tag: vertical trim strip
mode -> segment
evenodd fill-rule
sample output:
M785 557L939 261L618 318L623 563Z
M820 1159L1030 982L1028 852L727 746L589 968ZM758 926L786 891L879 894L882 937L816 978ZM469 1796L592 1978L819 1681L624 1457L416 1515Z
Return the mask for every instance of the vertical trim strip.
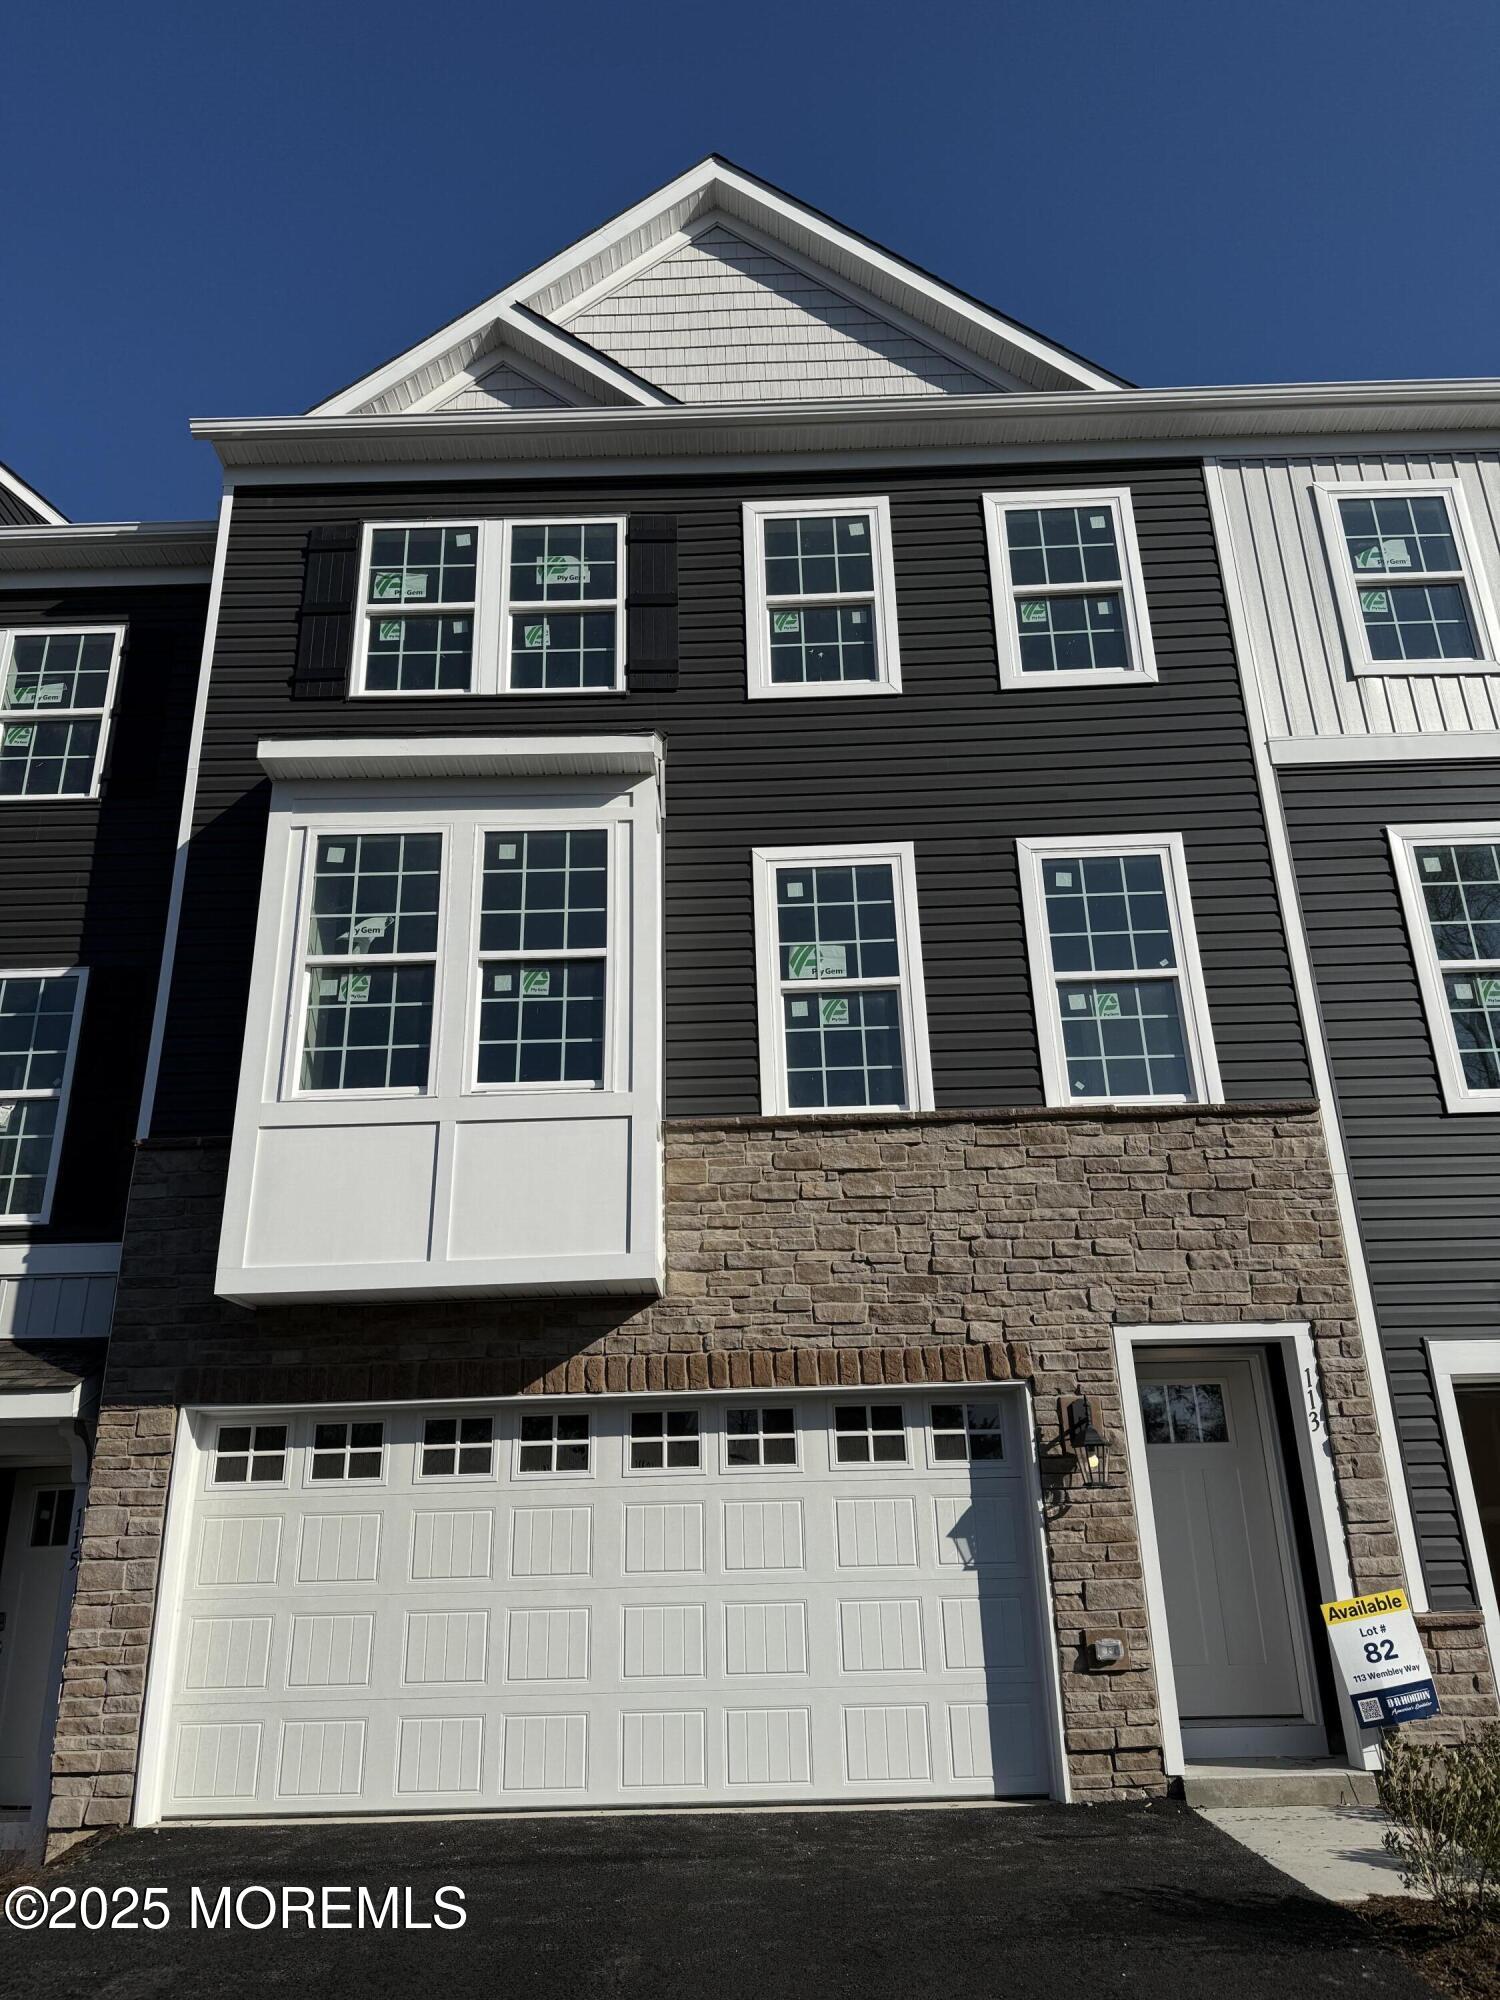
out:
M1324 1132L1358 1320L1375 1405L1394 1523L1413 1608L1422 1612L1428 1608L1427 1591L1363 1243L1341 1119L1298 893L1289 839L1276 775L1269 756L1267 729L1218 460L1204 460L1204 479L1225 593L1236 664L1243 695L1257 779L1295 991Z

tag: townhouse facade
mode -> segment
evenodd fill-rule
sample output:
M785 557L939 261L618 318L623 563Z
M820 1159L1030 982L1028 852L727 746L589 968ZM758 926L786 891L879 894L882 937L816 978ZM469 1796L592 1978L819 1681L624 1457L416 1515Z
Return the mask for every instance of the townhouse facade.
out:
M1404 1581L1423 1606L1449 1728L1495 1710L1486 1634L1482 1448L1479 1377L1433 1368L1423 1329L1453 1311L1406 1269L1423 1222L1462 1214L1438 1165L1401 1210L1395 1140L1337 1043L1341 917L1322 943L1285 760L1265 720L1279 659L1257 621L1227 457L1293 435L1432 424L1375 385L1338 409L1317 391L1140 392L726 163L712 159L304 417L202 424L226 471L194 694L179 693L181 826L159 874L165 934L53 1747L48 1819L56 1839L125 1820L957 1796L1149 1797L1233 1759L1364 1774L1379 1748L1331 1679L1319 1603ZM1483 1345L1483 1272L1456 1321ZM1478 398L1454 423L1495 427Z

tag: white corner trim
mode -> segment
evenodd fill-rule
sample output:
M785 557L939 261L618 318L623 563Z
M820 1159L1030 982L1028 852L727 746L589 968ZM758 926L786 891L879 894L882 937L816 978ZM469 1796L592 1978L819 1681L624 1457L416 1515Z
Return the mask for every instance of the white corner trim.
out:
M149 1135L159 1077L193 821L210 682L227 556L233 496L227 480L221 503L199 669L164 932L161 963L146 1060L136 1138L141 1140Z
M898 991L908 1102L903 1108L920 1111L933 1109L934 1102L917 892L914 843L894 841L838 845L752 849L756 942L757 1006L762 1108L763 1115L817 1117L835 1113L878 1117L897 1107L794 1107L789 1106L781 1003L786 987L779 974L779 935L776 914L775 876L781 868L884 864L892 866L901 973L897 978L847 980L848 991L867 990L871 985ZM810 996L826 990L814 979L807 984Z
M1339 480L1313 482L1310 487L1322 535L1349 666L1356 675L1396 678L1493 672L1500 657L1500 626L1484 568L1478 559L1478 544L1462 483L1456 478L1371 482ZM1465 660L1383 661L1373 657L1358 599L1359 586L1347 558L1338 504L1343 499L1435 497L1441 497L1447 505L1459 554L1462 583L1480 656ZM1371 575L1370 588L1422 582L1429 572L1417 571L1407 577L1386 572Z
M1346 1538L1331 1460L1323 1445L1326 1421L1314 1346L1307 1322L1115 1325L1114 1339L1130 1480L1138 1520L1148 1620L1162 1722L1164 1761L1169 1775L1181 1775L1185 1762L1171 1653L1165 1592L1141 1415L1135 1351L1138 1346L1196 1346L1208 1343L1269 1346L1280 1355L1294 1409L1297 1462L1312 1531L1318 1586L1325 1602L1353 1594ZM1338 1706L1350 1768L1378 1768L1379 1753L1374 1736L1362 1732L1346 1694Z
M1474 1089L1466 1080L1444 986L1444 977L1426 911L1420 880L1416 873L1413 850L1417 844L1500 842L1500 823L1480 821L1386 827L1387 835L1424 1009L1447 1111L1451 1114L1500 1114L1500 1090Z
M118 1273L122 1246L117 1242L102 1243L0 1243L0 1279L35 1277L75 1276L110 1276ZM49 1334L49 1338L62 1338L67 1336Z
M1205 486L1224 585L1231 630L1292 976L1323 1128L1361 1338L1377 1414L1385 1473L1408 1591L1415 1611L1427 1610L1426 1585L1348 1157L1341 1116L1298 890L1296 872L1281 794L1267 746L1268 736L1258 668L1219 463L1211 458L1204 462Z
M1475 1382L1500 1389L1500 1337L1475 1339L1429 1336L1426 1344L1437 1400L1442 1434L1476 1593L1484 1618L1493 1671L1500 1658L1500 1581L1491 1564L1457 1406L1456 1387Z
M659 772L666 756L663 739L657 734L524 737L454 736L450 737L261 739L256 747L260 767L275 781L434 778L508 778L579 774L651 775Z
M199 1451L193 1431L193 1412L185 1406L179 1410L169 1474L161 1558L146 1665L145 1687L131 1825L146 1826L159 1824L166 1782L167 1725L177 1652L184 1621L176 1615L186 1584L192 1496L200 1478Z
M812 699L899 694L902 689L897 599L889 501L887 497L832 497L787 498L747 501L742 507L746 620L747 696L751 699ZM771 611L779 605L793 611L866 601L866 593L840 592L771 595L766 588L765 527L769 520L823 518L841 515L864 515L870 524L872 565L871 613L875 628L877 677L874 681L774 682L767 624Z
M1193 916L1184 843L1179 832L1018 838L1016 844L1033 997L1047 1104L1188 1102L1221 1103L1223 1094ZM1152 854L1160 856L1179 963L1170 974L1130 971L1095 974L1057 970L1053 964L1041 864L1055 856L1107 857ZM1057 993L1060 982L1132 982L1142 978L1163 979L1177 986L1194 1093L1188 1099L1140 1097L1100 1099L1074 1097L1071 1089Z
M68 518L56 509L7 466L0 462L0 486L6 489L25 506L40 516L39 525L60 527L69 525Z
M1155 683L1158 677L1130 487L986 492L983 498L1000 682L1005 689L1039 689ZM1118 582L1096 582L1086 587L1016 584L1012 575L1005 516L1014 511L1055 507L1103 509L1113 517L1122 571ZM1024 595L1049 601L1060 596L1118 595L1122 597L1130 665L1122 669L1078 669L1027 673L1022 665L1015 612L1017 599Z
M1500 732L1462 732L1456 731L1345 736L1270 737L1267 745L1272 763L1279 768L1312 765L1357 765L1431 761L1500 760Z

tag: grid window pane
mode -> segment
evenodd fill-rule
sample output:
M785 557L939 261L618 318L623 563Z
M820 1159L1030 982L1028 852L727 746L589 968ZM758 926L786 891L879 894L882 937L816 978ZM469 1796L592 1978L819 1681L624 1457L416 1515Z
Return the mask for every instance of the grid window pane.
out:
M1177 963L1162 857L1152 854L1116 856L1058 857L1043 861L1043 881L1054 971L1058 972L1169 969Z
M978 1462L1003 1459L1003 1426L1000 1406L996 1403L934 1404L932 1411L933 1457L938 1462Z
M435 1477L459 1475L486 1476L492 1472L493 1421L490 1417L462 1417L425 1420L421 1458L422 1477Z
M1121 573L1113 510L1104 504L1077 507L1027 508L1008 510L1005 517L1011 577L1016 586L1071 584L1120 580Z
M102 724L98 717L47 721L16 720L12 715L0 722L0 796L55 796L87 793L91 789Z
M44 1206L47 1178L57 1131L58 1099L0 1100L0 1216L19 1217L39 1214Z
M1500 1090L1500 972L1491 975L1452 973L1445 975L1444 986L1466 1083L1473 1090Z
M698 1413L694 1410L634 1411L631 1416L630 1465L632 1469L665 1469L688 1470L698 1469L702 1460Z
M1189 1383L1145 1383L1139 1388L1145 1442L1156 1445L1229 1443L1226 1409L1221 1384Z
M363 1421L350 1424L322 1423L315 1425L309 1476L316 1481L377 1479L382 1475L384 1424L378 1421Z
M1016 616L1022 672L1031 673L1126 670L1130 664L1122 595L1115 593L1103 596L1089 594L1052 597L1017 597Z
M476 592L477 528L473 524L442 528L437 527L378 529L372 532L366 600L373 605L422 603L473 606Z
M305 1090L370 1090L424 1087L428 1078L435 974L431 965L390 967L374 966L369 969L312 968L300 1085Z
M889 862L859 865L788 867L777 871L777 911L780 977L786 980L831 980L897 977L901 970L897 939L893 871Z
M510 685L517 690L593 688L607 690L616 686L618 613L614 610L582 614L550 610L514 613L511 623Z
M589 1417L580 1413L549 1415L527 1413L521 1419L517 1466L520 1472L587 1472L589 1459Z
M485 834L480 937L481 951L538 951L602 949L607 942L608 833L598 830Z
M726 1412L726 1464L733 1466L795 1466L797 1459L794 1413L790 1407L765 1408L732 1406Z
M370 619L364 686L371 692L467 691L471 685L474 641L474 621L471 615L441 616L394 614Z
M766 594L770 597L806 597L845 594L874 594L873 517L863 513L837 516L796 517L776 516L765 521Z
M1479 656L1463 590L1458 584L1394 585L1359 589L1358 598L1372 656L1377 661L1452 659L1473 659Z
M873 1404L869 1405L836 1405L834 1410L835 1444L836 1463L903 1463L907 1459L903 1411L899 1404Z
M1452 573L1462 568L1446 500L1440 495L1419 496L1386 496L1370 499L1340 499L1339 512L1350 565L1357 573L1399 576L1404 573Z
M437 834L320 835L317 844L309 941L309 950L317 956L373 957L432 952L436 950L442 838Z
M772 683L869 682L879 678L873 603L860 605L837 605L772 608L767 612Z
M512 526L509 592L512 604L560 604L615 600L618 596L618 529L614 523L517 523Z
M1480 962L1500 960L1500 843L1482 842L1473 844L1420 846L1415 851L1416 868L1438 957L1441 961Z
M894 988L833 994L783 995L789 1106L795 1109L898 1107L906 1102L899 997Z
M1187 1098L1192 1087L1177 981L1171 979L1133 982L1063 982L1058 986L1067 1079L1074 1098L1158 1097Z
M482 966L477 1076L480 1083L603 1083L606 965L601 957L582 960L514 960Z
M110 633L57 633L16 635L1 707L44 712L49 709L103 709L107 696L110 668L116 640Z
M73 974L47 978L0 977L0 1092L61 1089L79 982Z

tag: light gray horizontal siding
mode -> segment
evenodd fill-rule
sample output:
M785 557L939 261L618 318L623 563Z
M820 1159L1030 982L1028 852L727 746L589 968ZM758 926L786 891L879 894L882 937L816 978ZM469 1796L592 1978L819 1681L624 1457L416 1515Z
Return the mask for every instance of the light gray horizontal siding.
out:
M684 402L854 395L984 393L994 386L857 302L716 224L568 319L568 330Z
M1262 691L1269 733L1274 737L1344 737L1500 730L1500 674L1356 675L1350 670L1313 488L1317 484L1457 478L1462 484L1479 546L1476 553L1494 592L1500 584L1500 455L1493 453L1433 453L1225 460L1221 466L1231 537L1243 587L1253 658Z

